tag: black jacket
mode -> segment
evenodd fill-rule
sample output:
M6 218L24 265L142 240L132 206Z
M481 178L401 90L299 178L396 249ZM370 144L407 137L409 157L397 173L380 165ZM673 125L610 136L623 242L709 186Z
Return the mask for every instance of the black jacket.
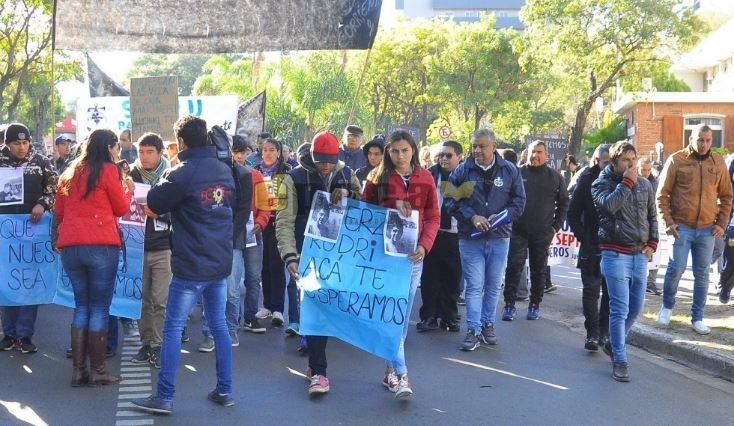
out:
M3 146L0 150L0 168L23 168L23 189L24 195L22 204L0 206L0 214L29 214L35 205L40 204L47 212L53 208L58 177L52 165L50 160L30 149L26 158L19 160L11 156L8 146ZM5 201L3 192L0 198ZM1 187L0 192L5 190Z
M656 250L658 241L657 216L655 204L655 195L649 181L642 177L638 177L636 185L613 170L611 164L602 171L597 179L592 183L592 194L599 217L599 227L598 236L601 249L608 249L624 253L647 244Z
M519 168L521 173L526 195L526 201L525 208L522 214L514 223L514 229L526 235L545 235L550 236L562 227L568 209L569 199L565 181L560 173L546 165L535 167L525 164Z
M599 165L595 165L585 169L578 177L576 181L576 185L572 194L567 215L567 222L575 236L581 245L579 251L579 263L588 259L600 255L598 234L599 220L592 196L591 189L592 184L599 176L601 169ZM598 257L594 261L599 262Z
M155 213L160 215L170 212L172 224L171 243L172 252L171 267L174 276L185 280L198 281L209 281L225 279L231 273L233 253L233 206L235 202L235 185L231 168L217 159L215 146L210 145L183 150L178 156L180 163L175 167L165 172L160 181L149 191L147 200L149 208Z
M252 204L253 190L251 169L243 166L235 162L234 166L236 171L237 179L236 198L233 217L234 221L233 228L233 240L234 248L242 250L246 249L246 224L252 210Z
M167 225L165 230L159 231L155 231L154 220L147 217L145 228L144 249L145 252L153 251L170 250L170 223L171 221L170 214L165 214L159 216L156 220L164 223ZM130 177L137 183L144 183L144 182L140 173L136 168L132 168L130 172Z

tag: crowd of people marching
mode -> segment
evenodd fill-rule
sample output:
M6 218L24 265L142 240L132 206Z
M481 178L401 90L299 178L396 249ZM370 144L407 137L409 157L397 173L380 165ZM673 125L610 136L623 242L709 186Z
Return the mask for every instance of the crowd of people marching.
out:
M544 292L553 291L547 253L553 237L566 220L580 243L578 261L583 287L582 304L586 331L585 350L603 350L611 359L614 380L629 381L625 338L643 306L646 292L664 297L658 320L665 325L671 320L678 283L692 252L694 285L691 325L697 333L710 333L703 321L709 282L709 265L724 255L719 294L722 303L728 303L734 280L734 244L725 244L731 233L732 171L712 149L712 130L705 125L693 130L688 147L669 156L659 176L649 159L639 157L634 145L624 141L598 147L585 168L569 155L562 173L548 166L548 147L541 141L532 142L519 156L512 150L498 150L495 135L490 129L473 132L467 154L459 141L443 141L438 150L420 150L412 135L402 130L364 142L363 130L354 125L346 126L342 140L327 131L319 133L294 151L266 132L253 141L239 135L231 137L231 157L223 161L203 119L187 115L174 125L175 141L163 141L158 134L146 133L133 142L130 131L95 130L76 148L68 138L56 138L54 159L33 150L29 128L17 122L6 127L1 138L0 168L23 168L22 203L0 203L0 214L25 214L36 224L45 212L53 213L53 244L72 283L75 303L67 355L73 360L71 386L113 384L122 379L106 369L105 359L116 354L119 322L126 337L140 337L142 347L131 361L160 368L156 393L132 404L144 411L171 414L181 344L190 340L186 322L197 305L202 307L200 352L216 352L217 386L207 397L222 406L232 406L232 347L239 346L238 332L266 333L266 324L298 338L298 351L308 352L308 394L328 393L326 336L300 336L298 268L308 217L316 191L327 191L333 204L347 197L396 210L406 217L418 211L418 248L407 258L412 265L408 303L409 312L419 288L422 295L417 332L439 330L461 332L459 305L466 305L464 336L459 349L466 351L497 343L496 320L513 321L517 316L516 301L529 299L526 320L539 320ZM128 211L136 184L148 184L142 281L142 308L139 322L109 315L122 243L117 220ZM2 351L37 352L32 340L38 306L2 307ZM412 395L404 348L409 323L405 321L399 353L386 361L382 384L399 399ZM657 271L648 267L660 241L659 230L673 237L662 293L656 286ZM501 291L505 306L496 312ZM2 197L12 198L12 186Z

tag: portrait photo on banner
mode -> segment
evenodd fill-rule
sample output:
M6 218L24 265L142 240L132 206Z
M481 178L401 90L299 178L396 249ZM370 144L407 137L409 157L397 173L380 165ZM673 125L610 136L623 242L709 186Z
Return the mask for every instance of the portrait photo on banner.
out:
M0 168L0 206L24 204L24 191L23 168L4 168Z
M336 243L346 209L346 198L343 198L339 204L332 204L330 201L330 194L323 191L317 191L312 206L306 228L305 235L326 241Z
M120 219L120 224L145 225L147 217L144 212L144 205L137 202L136 197L132 197L129 209Z
M384 226L384 250L387 255L401 257L406 257L415 251L417 246L418 232L418 212L413 210L410 217L403 217L398 210L392 209L387 209L387 219Z

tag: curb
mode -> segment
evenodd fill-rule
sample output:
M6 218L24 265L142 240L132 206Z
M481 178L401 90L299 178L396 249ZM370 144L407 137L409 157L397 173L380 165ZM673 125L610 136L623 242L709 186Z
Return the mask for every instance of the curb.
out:
M700 369L730 382L734 382L734 357L729 357L708 350L695 344L677 338L667 333L662 332L652 327L637 323L630 331L627 339L627 343L643 349L667 359L677 362L686 366Z

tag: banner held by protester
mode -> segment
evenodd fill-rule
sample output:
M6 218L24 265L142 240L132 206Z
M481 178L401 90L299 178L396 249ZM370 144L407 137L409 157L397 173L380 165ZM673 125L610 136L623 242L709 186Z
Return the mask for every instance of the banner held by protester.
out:
M0 215L0 278L0 306L19 306L51 303L56 289L56 269L57 257L51 244L50 227L51 219L50 215L43 215L38 223L33 224L30 219L30 215L20 214L16 215Z
M304 241L299 268L301 292L301 335L333 336L383 358L392 359L397 354L404 328L409 320L408 303L412 266L406 258L385 255L383 230L387 209L349 199L336 244L307 236Z

